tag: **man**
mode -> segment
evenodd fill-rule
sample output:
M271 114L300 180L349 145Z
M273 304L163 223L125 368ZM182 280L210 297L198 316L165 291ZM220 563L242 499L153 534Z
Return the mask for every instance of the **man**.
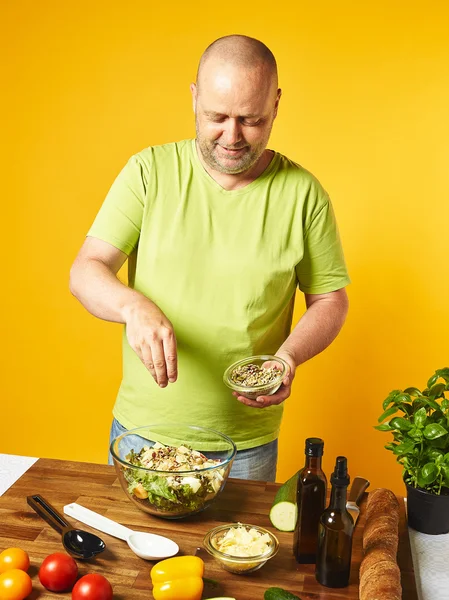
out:
M71 291L94 316L124 324L123 349L123 378L115 405L111 438L127 429L159 422L182 422L210 427L231 436L239 449L231 476L274 481L277 457L277 442L284 401L289 397L296 367L328 347L341 329L348 309L345 287L349 282L330 200L318 182L310 173L280 154L266 148L280 101L276 62L270 50L263 43L245 36L234 35L221 38L208 47L200 60L196 84L191 84L197 139L148 148L132 157L115 181L71 269ZM288 363L290 370L277 394L252 400L229 392L221 380L224 370L236 360L258 354L277 354ZM290 334L296 285L305 295L307 310ZM115 275L129 257L129 287L121 283Z

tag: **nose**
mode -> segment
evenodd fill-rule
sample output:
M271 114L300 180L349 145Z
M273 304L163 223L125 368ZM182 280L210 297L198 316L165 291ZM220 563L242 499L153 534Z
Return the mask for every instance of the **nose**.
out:
M223 133L223 138L226 146L231 147L238 144L242 139L241 125L238 119L234 118L229 118L226 120L225 127Z

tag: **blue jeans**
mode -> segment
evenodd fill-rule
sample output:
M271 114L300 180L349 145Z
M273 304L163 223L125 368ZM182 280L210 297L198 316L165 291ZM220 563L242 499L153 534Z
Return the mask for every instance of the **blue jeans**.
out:
M230 477L242 479L248 479L266 481L275 481L278 451L278 440L277 439L266 444L237 452L230 474ZM118 436L127 431L115 418L110 429L110 444ZM109 451L108 464L113 464L112 456ZM213 452L208 452L207 455L213 458Z

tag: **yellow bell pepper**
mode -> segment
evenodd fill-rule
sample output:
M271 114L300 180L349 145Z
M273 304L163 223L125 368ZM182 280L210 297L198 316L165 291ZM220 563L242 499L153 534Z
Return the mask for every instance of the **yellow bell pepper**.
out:
M153 595L155 600L201 600L204 585L202 577L204 572L204 563L202 559L196 556L181 556L171 558L158 562L151 570L150 574L153 586Z

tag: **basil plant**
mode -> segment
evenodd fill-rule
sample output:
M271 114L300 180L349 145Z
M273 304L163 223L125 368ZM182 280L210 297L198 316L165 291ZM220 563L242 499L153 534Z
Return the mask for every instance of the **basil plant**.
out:
M379 424L375 428L381 431L387 431L393 433L393 441L384 446L396 455L397 460L403 467L404 480L408 485L419 488L434 494L449 494L449 400L444 395L449 389L449 368L443 368L436 371L428 381L425 389L421 391L413 386L404 390L393 390L383 402L384 411L378 420Z

